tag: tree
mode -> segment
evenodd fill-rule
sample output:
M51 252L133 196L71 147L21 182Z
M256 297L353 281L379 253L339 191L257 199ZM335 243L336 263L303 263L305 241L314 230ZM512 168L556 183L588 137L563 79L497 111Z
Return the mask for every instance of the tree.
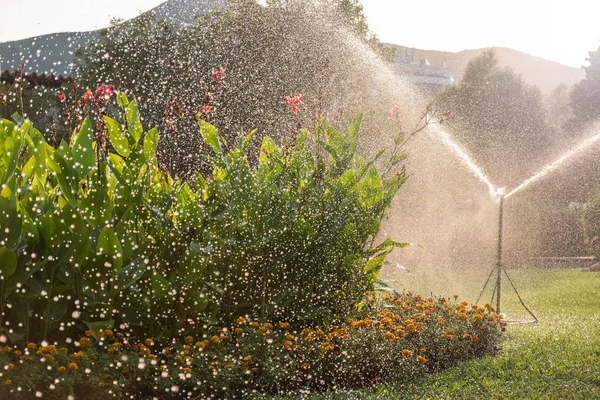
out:
M575 85L571 95L571 105L573 109L574 117L571 127L573 131L580 129L586 125L597 120L600 113L600 46L598 50L589 52L589 56L586 60L589 62L589 66L584 66L586 77L582 81Z
M462 79L459 83L448 88L440 94L437 100L441 107L453 111L456 116L451 126L451 131L471 153L498 186L513 186L517 184L539 166L539 157L549 145L548 134L541 94L538 88L528 85L511 68L501 68L493 51L489 51L469 63Z

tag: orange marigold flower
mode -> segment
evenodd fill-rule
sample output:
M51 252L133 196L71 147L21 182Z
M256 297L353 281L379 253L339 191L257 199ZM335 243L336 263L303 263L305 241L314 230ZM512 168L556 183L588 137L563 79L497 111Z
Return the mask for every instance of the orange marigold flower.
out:
M402 355L406 357L411 357L413 356L413 352L410 350L404 349L406 350L402 350Z
M37 345L34 343L28 343L26 347L29 351L33 352L37 349Z
M194 346L197 348L195 349L203 350L209 344L208 340L205 340L201 342L196 342Z
M8 379L5 381L6 386L7 385L11 385L13 383L12 380Z
M290 328L290 324L285 322L279 322L279 327L285 330L289 330Z
M384 334L384 338L388 340L395 340L396 338L395 334L391 332L385 332Z
M220 342L220 338L217 336L215 335L211 337L210 341L216 344L219 344Z
M294 335L290 334L288 334L285 336L286 340L291 341L295 340L294 339Z
M58 372L62 373L66 372L66 367L63 366L59 366L57 369Z
M73 371L79 370L78 369L78 365L75 363L70 363L69 365L69 369Z
M245 323L246 322L246 318L242 317L240 317L236 319L236 323L240 325Z
M77 361L79 360L83 357L84 353L81 351L76 352L78 353L74 353L70 355L69 354L69 359Z
M422 363L420 364L425 364L427 361L428 360L424 357L420 356L417 357L417 362Z
M145 345L148 346L153 346L154 344L154 342L152 338L146 338L144 342Z
M478 323L482 322L483 318L484 317L480 314L478 313L473 316L473 321L477 323Z
M468 315L466 313L462 312L460 314L459 312L458 319L462 321L467 321L468 319Z
M182 368L182 371L185 373L190 373L192 372L191 368L187 367L183 367L185 368Z
M186 343L192 343L194 339L193 338L192 336L186 336L184 340L185 340Z
M87 337L83 337L79 339L80 347L84 349L90 346L90 341Z
M15 364L9 363L7 367L8 370L13 370L15 366L13 365Z
M326 354L328 352L333 350L333 347L330 342L324 342L319 348L319 349L322 354Z
M273 326L272 324L267 322L267 323L264 324L264 327L269 330L273 330Z
M91 337L94 336L94 331L92 330L87 330L86 329L85 334L87 337Z
M453 296L455 300L456 299L460 296L459 295L455 293Z

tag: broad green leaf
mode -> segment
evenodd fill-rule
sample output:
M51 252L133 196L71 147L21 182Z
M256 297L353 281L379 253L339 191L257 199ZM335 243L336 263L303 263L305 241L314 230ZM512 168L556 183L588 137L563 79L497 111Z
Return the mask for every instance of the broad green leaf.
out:
M137 282L142 276L146 272L147 265L143 257L138 257L129 264L120 270L116 276L115 282L119 290L124 290L129 288Z
M67 299L63 298L56 301L51 300L50 313L50 321L55 322L59 321L63 318L66 313L68 309L68 303Z
M152 276L151 280L151 284L153 295L157 300L162 301L167 300L170 292L172 288L171 287L171 283L164 277L155 272Z
M199 313L203 311L207 308L209 301L207 296L200 294L196 290L191 290L186 293L185 302L186 309L194 312Z
M129 141L126 135L123 131L120 124L116 121L110 118L111 117L104 116L104 120L106 124L108 130L109 138L111 143L115 149L120 155L124 157L129 157L130 153Z
M123 260L122 249L121 245L117 237L112 229L108 227L104 227L99 236L97 246L97 253L107 255L109 259L112 264L112 268L116 271L118 271L122 268L123 264Z
M154 128L148 131L144 137L143 152L144 156L148 162L156 163L156 155L159 139L159 135L157 130Z
M71 152L75 163L75 167L80 172L80 176L83 177L87 176L89 172L96 162L96 158L94 150L94 132L89 117L84 120L84 121L78 133L73 138L71 146Z
M127 97L124 92L119 92L119 94L117 96L117 101L120 108L124 109L128 106L129 102L128 98Z
M17 257L15 253L6 247L0 247L0 272L4 280L8 279L11 276L15 273L17 266Z
M375 167L371 167L367 173L358 186L360 198L360 201L368 207L371 207L376 204L383 199L383 186L381 178Z
M134 98L129 104L126 108L125 112L127 123L128 130L130 134L134 139L136 143L139 141L142 136L143 132L143 127L139 117L139 113L136 100Z
M222 149L218 132L216 128L212 125L205 121L200 118L198 118L201 133L202 137L206 144L208 144L217 155L222 155Z

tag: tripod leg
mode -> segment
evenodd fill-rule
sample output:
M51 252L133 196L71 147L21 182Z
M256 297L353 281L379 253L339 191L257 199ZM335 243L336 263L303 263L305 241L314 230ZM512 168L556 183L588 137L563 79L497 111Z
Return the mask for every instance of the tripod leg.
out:
M503 269L506 276L514 291L517 295L518 298L521 304L530 315L534 318L535 322L538 322L538 319L533 313L525 304L523 300L517 290L510 277L506 271L507 270Z
M490 273L480 293L475 302L475 304L478 304L480 299L484 292L494 272L495 270L496 272L496 268L494 268Z

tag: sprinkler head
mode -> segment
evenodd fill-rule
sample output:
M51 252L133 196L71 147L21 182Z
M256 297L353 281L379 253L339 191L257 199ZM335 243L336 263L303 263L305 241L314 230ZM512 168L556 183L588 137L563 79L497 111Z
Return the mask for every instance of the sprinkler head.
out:
M506 195L505 188L498 188L494 194L499 198L503 198Z

